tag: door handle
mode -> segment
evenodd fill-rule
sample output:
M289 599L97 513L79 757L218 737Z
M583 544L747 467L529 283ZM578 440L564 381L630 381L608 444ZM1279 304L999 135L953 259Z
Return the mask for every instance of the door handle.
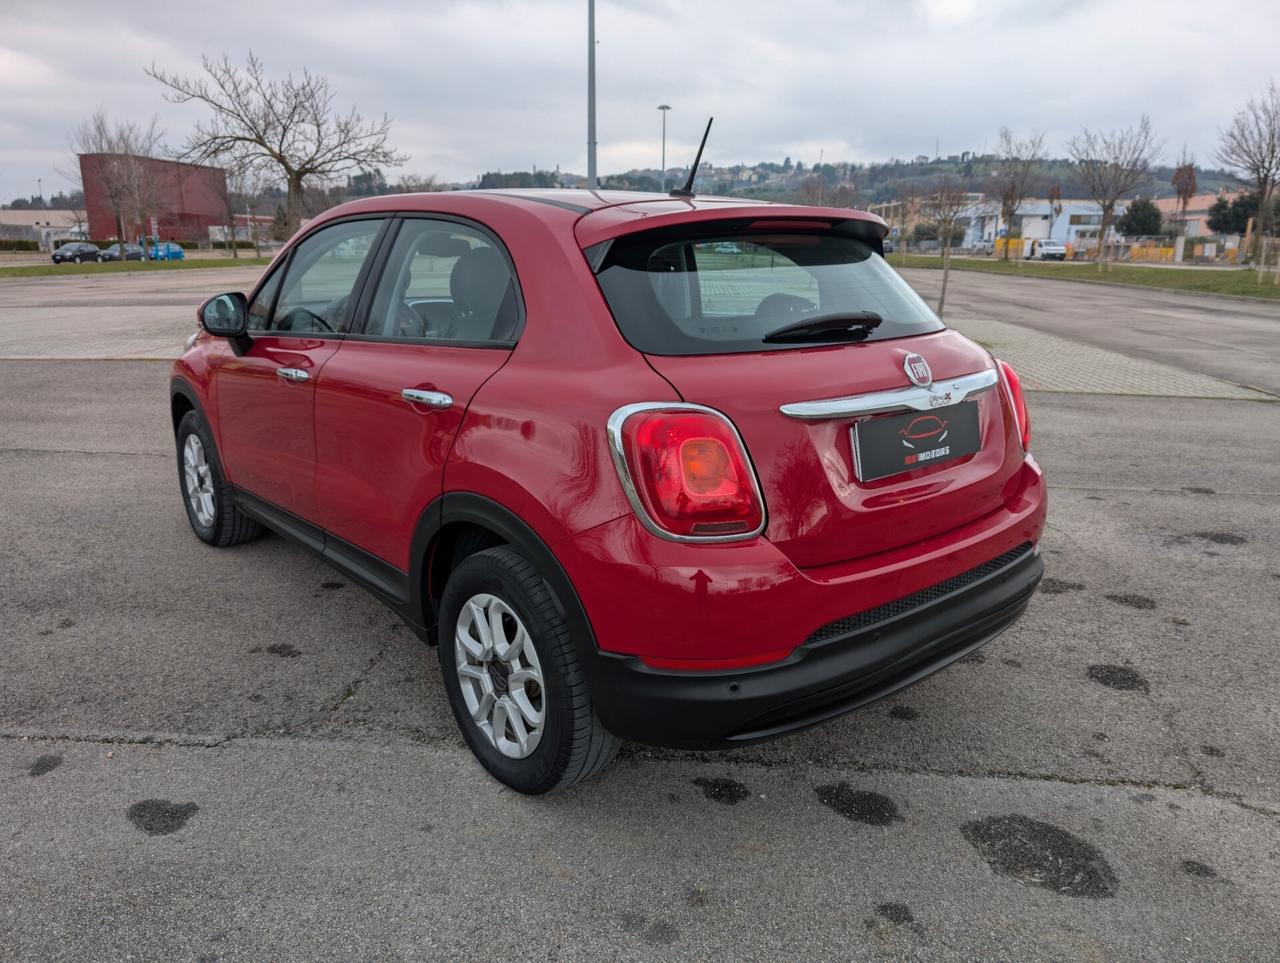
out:
M452 396L444 392L411 388L405 388L400 392L403 399L413 404L420 404L437 409L447 409L452 407L454 402Z
M291 382L297 383L309 380L309 375L307 371L299 368L281 367L276 369L277 376L282 379Z

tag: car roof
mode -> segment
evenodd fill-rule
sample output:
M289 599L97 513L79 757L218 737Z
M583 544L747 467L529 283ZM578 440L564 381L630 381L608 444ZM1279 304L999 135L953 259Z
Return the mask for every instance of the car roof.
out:
M483 222L483 212L497 205L516 207L544 221L573 230L582 247L635 231L727 216L756 216L764 218L839 220L861 220L876 227L881 237L889 231L884 221L871 213L851 209L794 205L751 198L708 195L678 198L665 193L604 190L515 188L382 195L349 202L327 211L318 221L361 213L432 212L474 217Z

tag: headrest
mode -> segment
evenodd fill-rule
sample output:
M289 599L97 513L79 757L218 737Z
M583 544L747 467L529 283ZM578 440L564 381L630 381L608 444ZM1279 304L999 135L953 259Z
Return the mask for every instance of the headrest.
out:
M417 243L415 253L423 255L442 257L460 257L468 253L472 249L464 239L452 237L445 233L436 231L429 231L422 236Z

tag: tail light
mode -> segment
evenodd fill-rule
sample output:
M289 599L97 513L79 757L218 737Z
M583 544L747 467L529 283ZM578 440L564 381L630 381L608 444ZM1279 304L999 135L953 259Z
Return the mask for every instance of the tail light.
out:
M1019 430L1023 449L1028 451L1031 437L1031 429L1028 412L1020 379L1012 367L1006 362L1002 360L998 362L1014 412Z
M695 405L646 403L621 407L608 421L609 438L620 479L636 514L651 532L665 538L684 541L727 541L753 537L764 529L765 509L759 485L738 431L721 412Z

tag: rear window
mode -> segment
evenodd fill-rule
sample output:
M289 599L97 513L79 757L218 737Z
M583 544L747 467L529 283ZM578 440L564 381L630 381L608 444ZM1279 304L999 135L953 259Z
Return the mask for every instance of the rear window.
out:
M598 272L599 284L623 335L637 350L656 355L693 355L794 349L820 343L843 343L847 337L779 343L762 342L763 336L785 325L834 314L873 312L883 319L866 340L884 340L938 331L944 326L931 309L877 253L874 239L858 235L867 228L859 221L805 228L771 228L766 221L704 224L626 235L611 242Z

